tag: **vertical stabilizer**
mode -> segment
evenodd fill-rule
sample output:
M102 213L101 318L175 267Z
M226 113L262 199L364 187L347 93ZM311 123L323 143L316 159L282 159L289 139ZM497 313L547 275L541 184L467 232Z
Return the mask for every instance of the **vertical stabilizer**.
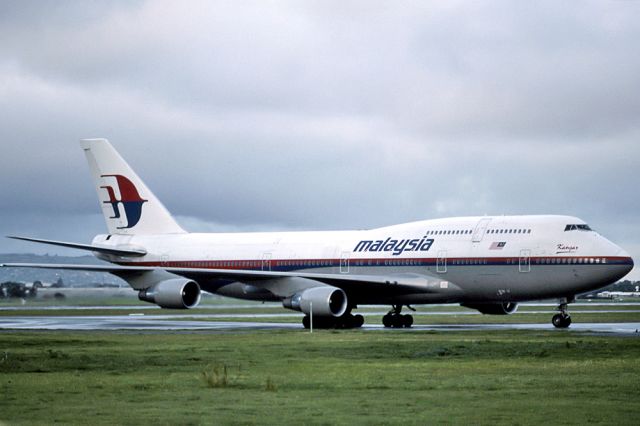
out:
M149 189L106 139L83 139L81 145L87 158L107 226L110 234L138 235L143 234L164 234L185 233L162 204Z

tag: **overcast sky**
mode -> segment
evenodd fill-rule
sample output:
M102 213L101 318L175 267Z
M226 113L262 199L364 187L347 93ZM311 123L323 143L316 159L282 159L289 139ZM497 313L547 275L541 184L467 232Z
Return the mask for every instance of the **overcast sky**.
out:
M106 230L78 139L90 137L107 137L188 231L336 229L366 228L435 217L494 214L575 214L640 259L640 2L616 1L483 2L267 1L127 1L97 2L85 1L4 1L0 5L0 233L87 242ZM0 252L70 253L6 239L0 246ZM640 279L637 267L631 278Z

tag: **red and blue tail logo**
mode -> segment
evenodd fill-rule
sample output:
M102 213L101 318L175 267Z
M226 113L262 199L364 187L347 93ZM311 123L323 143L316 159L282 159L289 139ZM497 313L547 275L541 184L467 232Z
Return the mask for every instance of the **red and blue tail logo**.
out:
M102 175L102 178L111 177L115 178L120 194L120 199L117 199L113 186L102 186L100 187L107 190L109 197L109 201L102 201L106 204L110 204L113 209L113 216L109 217L112 219L117 219L121 218L119 204L122 204L127 222L126 226L117 227L117 229L126 229L134 227L139 221L141 217L143 204L149 200L142 199L133 183L127 177L120 175Z

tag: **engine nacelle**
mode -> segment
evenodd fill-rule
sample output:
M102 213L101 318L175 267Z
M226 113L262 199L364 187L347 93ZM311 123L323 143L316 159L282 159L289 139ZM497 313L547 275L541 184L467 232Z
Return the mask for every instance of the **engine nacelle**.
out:
M283 307L296 310L303 312L308 315L313 311L313 316L329 316L338 317L343 315L347 308L347 297L343 290L339 288L330 286L322 286L307 289L295 294L291 297L283 300Z
M518 305L516 302L504 302L502 303L478 303L474 304L462 303L461 306L477 310L483 314L496 315L506 315L516 313Z
M141 290L138 296L140 300L156 304L163 308L184 309L192 308L198 305L201 297L201 291L199 285L194 281L178 278L162 281L145 290Z

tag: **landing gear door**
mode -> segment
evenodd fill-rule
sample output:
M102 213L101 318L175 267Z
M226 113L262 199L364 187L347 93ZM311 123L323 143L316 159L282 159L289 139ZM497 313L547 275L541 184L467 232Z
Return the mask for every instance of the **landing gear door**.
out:
M477 243L481 241L491 220L491 218L483 218L477 224L472 237L472 242Z

